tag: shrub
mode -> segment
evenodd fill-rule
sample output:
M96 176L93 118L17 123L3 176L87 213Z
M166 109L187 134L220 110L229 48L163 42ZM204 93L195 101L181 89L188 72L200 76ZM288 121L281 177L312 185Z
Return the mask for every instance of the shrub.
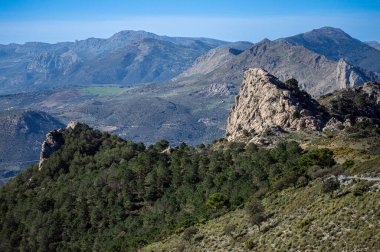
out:
M266 218L265 211L265 210L260 200L255 199L247 204L245 208L246 211L249 217L249 219L252 225L257 225L259 230L260 230L260 226L262 222L264 222Z
M298 84L299 84L297 80L293 78L292 78L290 79L289 79L285 82L286 86L289 90L299 90L299 88Z
M228 225L224 226L223 231L224 234L230 236L232 235L232 232L234 232L236 228L236 225L234 224L226 224Z
M357 183L354 188L352 192L354 196L360 196L362 195L370 189L369 183L368 183L364 181L361 181Z
M223 194L219 193L214 193L209 196L206 203L206 207L209 208L215 209L220 208L226 206L228 206L228 200Z
M355 162L353 160L349 159L350 160L346 160L343 164L343 167L347 169L350 168L352 168L354 166Z
M198 232L198 229L195 227L190 227L186 229L185 230L182 235L182 238L185 240L190 241L194 235Z
M179 244L178 244L175 251L177 252L181 252L185 251L186 247L186 245L182 243L181 243Z
M300 161L301 165L309 167L310 166L314 165L318 165L324 167L330 167L334 165L336 163L333 157L333 153L330 149L324 148L322 149L313 149L309 151L301 156Z
M287 188L291 186L295 186L298 178L298 175L294 172L292 172L288 174L287 175L282 177L274 182L273 187L274 189L279 191Z
M305 187L308 183L308 179L304 176L300 176L302 177L299 177L296 183L297 187Z
M247 241L246 240L245 245L246 249L251 250L257 246L257 243L253 240L251 239Z
M322 192L327 193L331 193L338 189L340 186L340 184L338 180L334 178L330 178L328 179L322 183Z

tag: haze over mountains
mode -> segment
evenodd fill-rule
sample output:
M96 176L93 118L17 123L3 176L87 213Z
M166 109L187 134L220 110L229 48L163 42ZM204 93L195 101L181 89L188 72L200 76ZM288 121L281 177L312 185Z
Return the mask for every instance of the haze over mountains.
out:
M130 85L142 83L166 81L188 68L197 57L205 53L212 48L227 43L219 40L200 38L185 38L160 36L142 31L122 31L107 39L90 38L85 40L52 44L33 42L21 45L17 44L0 45L0 93L9 93L33 91L68 85L111 84L126 84Z
M7 110L9 114L15 109L28 109L34 111L44 111L63 123L75 120L86 123L91 126L117 134L125 138L150 144L164 138L174 145L185 142L193 145L210 142L222 136L225 132L227 117L243 78L243 72L250 67L260 67L275 75L282 81L293 78L298 80L302 89L317 97L338 89L359 85L371 81L379 81L380 62L379 51L335 28L326 27L306 33L273 41L265 39L255 44L248 42L236 42L232 43L208 38L184 38L161 36L141 31L122 31L107 39L90 38L85 40L52 44L34 42L21 45L16 44L0 45L0 95L0 105L2 110ZM48 128L44 128L33 146L29 151L38 149L41 141ZM8 142L19 141L18 136L14 135ZM15 126L9 123L10 128ZM38 155L35 151L32 156Z
M327 27L316 30L310 33L319 41L310 39L306 45L299 43L294 43L294 37L290 37L273 41L267 39L255 44L247 50L238 54L234 54L230 53L228 58L223 58L223 63L217 62L215 54L205 57L198 61L189 69L174 80L181 82L193 83L202 81L208 83L231 83L235 85L240 85L243 77L244 70L253 67L261 67L276 75L282 80L286 80L290 78L296 78L300 83L301 87L314 96L319 96L338 89L361 84L367 81L374 81L379 79L379 75L362 68L371 62L371 69L378 71L380 68L376 67L379 63L380 56L379 51L351 37L339 29L331 28ZM361 67L356 66L351 63L351 60L360 64ZM330 45L336 49L331 51L322 48L329 48ZM217 54L225 54L222 47ZM306 39L310 36L305 33ZM304 36L302 35L297 35L296 38ZM359 54L352 53L351 49ZM336 51L335 55L332 54Z

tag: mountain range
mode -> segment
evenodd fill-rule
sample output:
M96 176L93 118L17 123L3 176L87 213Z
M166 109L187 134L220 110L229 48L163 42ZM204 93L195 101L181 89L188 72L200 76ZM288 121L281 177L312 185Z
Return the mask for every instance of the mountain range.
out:
M232 43L208 38L187 38L160 36L142 31L122 31L107 39L90 38L85 40L52 44L34 42L21 45L17 44L0 45L0 95L0 107L9 113L15 110L26 110L47 113L57 120L65 124L72 120L81 121L99 129L111 132L125 138L150 144L164 138L174 146L184 142L194 145L210 142L223 136L226 128L227 117L243 79L243 71L254 66L262 68L277 76L281 82L291 78L297 79L300 87L316 98L338 89L361 85L366 82L379 80L378 67L380 59L377 50L336 28L324 27L307 33L272 41L265 39L257 43L243 42ZM34 143L34 148L27 148L31 156L38 156L37 150L44 136L48 131L48 126ZM20 136L14 135L7 142L20 142ZM7 161L2 164L5 170L15 166ZM15 128L12 123L4 127ZM0 159L6 160L3 154Z
M229 52L228 57L220 55L225 55L225 48L221 47L213 49L214 53L202 57L195 62L192 67L174 79L174 81L188 83L203 82L209 84L215 83L222 84L230 84L238 87L241 83L244 70L253 67L261 67L273 73L284 81L291 78L296 78L302 87L312 95L316 97L333 91L342 88L358 85L367 81L374 81L379 80L378 68L376 66L379 62L380 54L377 50L351 37L339 29L331 28L323 28L310 32L314 37L318 37L320 41L310 39L303 44L295 39L304 36L309 39L309 33L292 37L271 41L267 39L253 45L248 49L239 53L235 53ZM339 54L332 55L332 52L323 49L324 47L329 48L330 46L339 47ZM375 72L370 71L363 68L370 65ZM358 52L355 57L351 55L351 50ZM353 61L360 64L358 66L352 63ZM311 46L315 44L315 48Z
M282 250L286 251L331 250L376 251L380 246L379 228L380 164L380 134L378 117L380 113L380 83L367 83L362 86L339 90L322 98L323 105L299 88L295 79L283 82L263 69L247 69L229 117L226 136L210 144L194 147L183 144L173 147L165 139L148 146L94 129L83 123L71 122L64 128L49 132L41 148L40 162L32 165L0 188L0 247L1 251L26 250L59 251L77 250L94 251L259 251ZM263 141L253 142L251 136L259 136ZM336 127L322 128L325 123ZM275 140L268 144L267 139Z
M21 44L0 45L0 93L11 93L41 90L70 85L113 84L133 85L148 82L159 82L166 81L180 73L190 66L195 59L209 50L220 45L226 44L228 42L204 38L186 38L161 36L143 31L122 31L106 39L91 38L74 42L66 42L51 44L36 42Z

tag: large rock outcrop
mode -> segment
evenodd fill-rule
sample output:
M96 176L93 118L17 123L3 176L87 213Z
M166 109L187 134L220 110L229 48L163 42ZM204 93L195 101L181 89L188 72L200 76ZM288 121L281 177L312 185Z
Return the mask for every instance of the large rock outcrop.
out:
M41 148L39 164L39 170L43 169L43 164L46 159L50 157L53 153L61 148L64 143L63 131L68 130L73 130L78 129L85 126L86 125L75 121L70 121L67 126L66 129L57 129L50 132L46 135L46 138L42 144Z
M261 68L255 68L245 71L244 78L238 97L236 95L235 104L231 111L228 119L227 132L227 137L229 141L249 140L271 133L289 131L320 131L325 123L325 119L322 112L318 108L319 103L314 100L305 92L298 89L298 87L291 88Z
M61 148L61 147L64 143L63 132L62 128L57 130L54 130L48 133L45 140L42 144L41 148L39 166L39 170L41 170L43 165L44 161L56 151Z
M336 72L337 76L336 75L337 82L339 85L340 89L343 89L356 86L359 86L366 82L369 82L373 80L379 79L378 75L374 73L349 64L344 60L340 59L337 66Z

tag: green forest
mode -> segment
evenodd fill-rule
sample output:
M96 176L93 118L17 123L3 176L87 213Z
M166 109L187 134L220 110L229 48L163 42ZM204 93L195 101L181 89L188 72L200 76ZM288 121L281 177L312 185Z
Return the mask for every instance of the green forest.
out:
M255 198L259 198L273 190L281 190L288 187L303 187L311 180L330 173L338 173L345 167L335 164L332 151L325 149L314 149L304 152L296 142L281 142L271 149L260 148L253 144L227 142L222 139L206 146L189 147L185 143L171 150L167 141L162 140L148 147L141 143L135 143L84 126L74 129L66 129L63 133L65 144L45 161L40 172L37 164L32 166L7 183L0 191L0 210L2 214L0 221L0 251L50 251L54 250L67 251L133 251L140 247L167 236L174 232L181 232L196 223L201 223L240 207Z

